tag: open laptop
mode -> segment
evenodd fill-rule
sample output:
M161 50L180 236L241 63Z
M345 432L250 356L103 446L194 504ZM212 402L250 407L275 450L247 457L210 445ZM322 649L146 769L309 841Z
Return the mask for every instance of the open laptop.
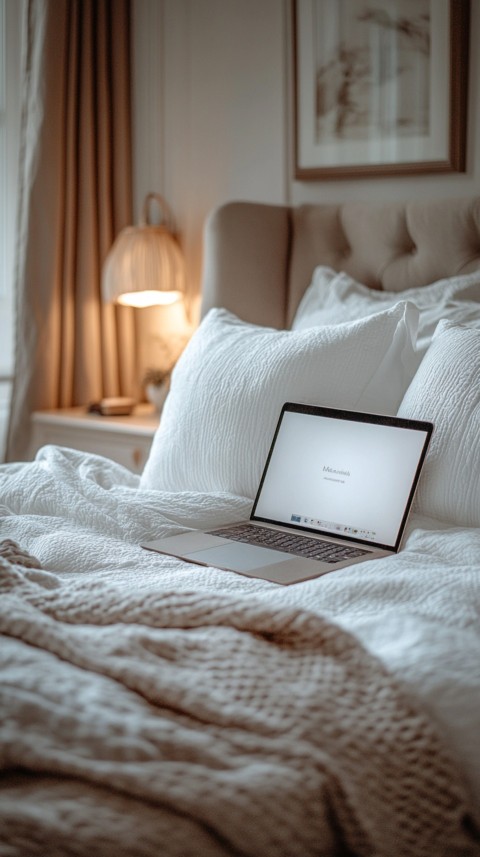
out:
M282 409L249 520L205 532L194 531L145 543L142 547L178 557L198 565L215 567L282 584L300 582L343 567L397 553L433 429L432 423L291 403L286 403Z

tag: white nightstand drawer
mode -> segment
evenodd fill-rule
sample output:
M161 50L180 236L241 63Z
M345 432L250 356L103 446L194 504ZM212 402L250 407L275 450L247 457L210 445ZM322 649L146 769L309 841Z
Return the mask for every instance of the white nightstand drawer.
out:
M158 414L149 406L138 406L132 416L124 417L106 417L88 413L85 408L76 408L36 412L32 415L33 427L32 447L31 452L33 457L38 449L45 444L54 444L105 456L125 466L134 472L141 473L149 453L154 434L159 422Z

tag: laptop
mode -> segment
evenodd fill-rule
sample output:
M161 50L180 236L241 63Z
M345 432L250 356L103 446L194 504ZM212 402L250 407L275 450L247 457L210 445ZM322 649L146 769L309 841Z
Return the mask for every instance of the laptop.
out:
M302 581L355 564L394 554L398 551L434 425L426 422L286 402L282 408L249 520L204 531L193 531L144 543L143 548L171 555L201 566L210 566L286 585Z

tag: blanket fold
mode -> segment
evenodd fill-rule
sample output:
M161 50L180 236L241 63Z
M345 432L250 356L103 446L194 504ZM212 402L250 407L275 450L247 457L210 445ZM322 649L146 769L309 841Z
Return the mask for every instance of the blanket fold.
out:
M40 563L38 559L19 546L18 543L10 539L5 539L0 541L0 558L2 558L13 564L33 568L40 568Z
M271 606L248 596L127 588L88 580L63 581L46 572L25 570L0 560L0 702L0 855L24 857L20 843L29 830L29 854L162 855L166 857L215 857L228 854L249 857L304 857L335 854L457 857L478 854L462 783L435 727L385 668L350 635L331 622L305 610Z

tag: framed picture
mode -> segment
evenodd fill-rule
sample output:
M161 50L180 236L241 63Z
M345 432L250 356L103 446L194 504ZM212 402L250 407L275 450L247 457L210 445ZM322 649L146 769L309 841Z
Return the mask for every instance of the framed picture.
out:
M469 0L292 0L294 48L294 123L295 177L300 180L442 172L465 171L469 17Z

